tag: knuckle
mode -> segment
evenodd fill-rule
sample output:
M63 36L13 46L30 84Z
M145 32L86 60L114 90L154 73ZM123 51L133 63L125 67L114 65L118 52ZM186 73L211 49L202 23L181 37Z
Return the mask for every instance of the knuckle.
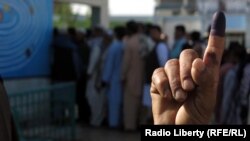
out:
M152 82L150 89L150 93L152 94L153 93L157 93L157 90L154 84Z
M157 80L156 78L154 84L159 87L162 88L167 85L168 81L166 78L159 77Z
M175 78L170 81L170 85L172 90L175 91L181 87L181 84L179 79Z
M189 56L198 57L198 56L197 52L193 49L186 49L182 51L180 57L185 56Z
M158 74L158 73L163 71L163 69L162 68L158 68L154 70L153 75L153 76Z
M168 61L167 62L165 66L165 68L169 68L171 66L179 65L179 60L177 59L172 59Z
M163 68L159 68L155 70L152 77L152 82L154 85L155 86L161 88L168 84L168 80L166 76L165 72Z
M152 80L153 82L154 80L158 75L160 73L164 71L163 68L159 68L155 69L153 73L151 78Z

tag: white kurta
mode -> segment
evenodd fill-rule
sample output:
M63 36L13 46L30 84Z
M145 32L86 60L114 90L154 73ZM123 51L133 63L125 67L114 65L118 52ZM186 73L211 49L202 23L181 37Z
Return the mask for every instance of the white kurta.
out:
M101 52L101 51L100 47L96 46L91 49L91 51L88 69L87 72L89 78L87 83L86 94L87 99L90 106L91 114L90 124L94 126L100 126L103 120L105 115L104 110L105 110L103 104L104 106L105 99L105 95L99 93L96 89L96 78L98 74L98 72L97 65L100 58Z

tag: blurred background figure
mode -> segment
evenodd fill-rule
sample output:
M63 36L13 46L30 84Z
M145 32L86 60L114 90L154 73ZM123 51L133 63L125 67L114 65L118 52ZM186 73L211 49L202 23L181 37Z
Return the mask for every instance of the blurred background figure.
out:
M90 55L89 63L87 72L88 78L87 86L86 90L86 94L88 102L90 106L91 113L90 124L94 126L100 126L103 120L105 115L103 107L104 107L105 97L104 95L99 95L98 91L97 91L96 87L98 72L98 68L99 66L97 65L101 55L102 45L104 33L103 29L99 27L95 27L93 30L92 36L90 40L89 39Z
M54 29L54 36L52 44L53 49L52 47L53 52L51 80L53 84L69 82L74 81L76 81L79 74L78 72L78 68L81 64L79 62L79 57L76 51L78 47L75 43L74 36L75 38L76 33L74 28L69 28L64 32L60 32L56 29ZM51 113L53 118L57 120L61 119L60 118L65 116L65 111L68 107L66 105L60 104L60 101L67 99L67 97L61 96L59 96L58 91L57 92L53 92L50 96L53 101L51 105L52 109L53 109Z
M139 32L138 25L135 21L131 21L126 24L128 34L126 39L125 42L124 54L122 68L122 81L124 89L123 115L124 117L124 126L125 130L136 130L138 125L139 111L140 111L141 101L142 91L143 85L144 63L143 59L140 54L140 50L141 50L143 46L139 41Z
M68 32L63 31L59 32L55 27L54 32L54 36L52 45L53 47L53 51L52 70L52 81L55 83L60 81L63 82L68 81L72 81L76 79L75 67L74 62L74 49L78 48L77 47L76 44L72 41L71 37L68 33Z
M77 52L79 53L80 61L82 64L82 68L80 72L80 74L81 74L77 80L77 91L76 102L78 106L78 110L79 120L80 123L89 123L89 119L90 111L86 96L86 92L87 78L87 71L89 60L90 53L90 49L87 43L87 40L84 32L82 31L78 31L76 39L76 44L78 45L78 49Z
M96 108L96 110L100 112L94 112L99 113L99 116L96 115L96 117L99 117L100 121L100 123L103 123L107 117L107 95L106 90L107 92L107 88L102 81L102 77L104 74L105 61L107 57L108 49L109 49L113 39L113 33L109 30L105 30L103 37L103 39L100 50L99 58L96 65L96 69L95 86L95 90L96 90L98 95L99 95L100 100L99 103L95 103L97 101L91 101L94 102L93 104L98 105ZM100 126L99 124L98 126Z
M174 58L179 58L179 56L181 52L183 49L183 45L187 42L186 37L186 30L184 26L185 25L178 25L175 27L174 38L174 44L170 53L170 57L171 59Z
M238 85L239 87L238 92L241 96L240 98L239 96L239 101L240 101L238 106L239 110L239 114L241 122L241 124L248 124L249 110L250 110L249 106L250 106L249 102L250 90L250 55L248 54L245 56L245 60L241 63L237 74L240 79L239 80L240 84Z
M160 67L163 67L168 59L169 59L169 49L165 42L165 40L162 35L163 34L161 29L160 27L156 25L152 25L149 30L150 34L150 36L153 40L155 45L151 51L146 55L145 60L145 77L143 93L143 97L142 102L144 107L145 105L146 109L146 114L143 116L145 121L143 122L148 123L153 123L152 120L152 113L151 109L152 109L150 92L151 80L152 74L154 70Z
M73 54L73 63L75 72L76 80L76 101L78 116L78 122L83 124L84 123L88 123L90 118L88 115L90 114L89 105L88 105L85 93L86 89L87 71L90 50L88 46L83 33L79 31L77 31L77 29L73 27L69 27L67 30L69 35L70 40L77 46L72 50Z
M189 35L188 33L188 38L186 43L184 44L183 45L182 50L189 49L194 49L197 53L200 58L202 58L204 50L203 49L204 43L202 42L200 32L196 31L191 32Z
M142 23L138 23L139 33L139 40L142 45L142 47L140 51L140 54L143 58L153 49L155 44L153 40L150 36L150 29L152 25L153 24L148 24L146 25Z
M107 95L107 110L108 126L114 128L121 127L121 123L122 117L121 118L122 112L123 92L123 90L121 82L121 70L123 54L124 45L123 43L123 39L126 33L126 29L122 26L119 26L114 28L114 39L107 51L107 56L105 59L103 68L102 81L102 87L106 87L107 89L106 93Z
M244 47L237 42L232 42L229 47L228 52L228 59L231 64L226 64L224 72L225 73L223 81L223 91L221 109L221 113L220 117L223 124L242 124L243 122L243 118L241 114L244 114L242 110L242 101L246 94L242 93L241 86L242 81L244 77L244 70L246 63L246 51Z

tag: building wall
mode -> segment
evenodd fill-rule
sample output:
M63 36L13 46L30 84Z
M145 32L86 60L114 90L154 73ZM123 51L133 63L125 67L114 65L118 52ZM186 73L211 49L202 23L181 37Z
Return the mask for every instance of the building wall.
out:
M105 27L108 27L109 25L109 13L108 4L108 0L53 0L56 2L60 2L75 3L79 3L86 4L92 7L92 11L93 21L94 24L99 24Z

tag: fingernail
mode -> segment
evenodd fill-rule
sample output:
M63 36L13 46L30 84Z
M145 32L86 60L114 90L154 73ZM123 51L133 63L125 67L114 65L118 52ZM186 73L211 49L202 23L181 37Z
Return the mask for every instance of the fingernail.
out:
M210 31L211 35L212 35L224 37L225 35L226 20L225 17L224 13L220 11L216 12L213 16L213 18L211 26L211 33Z
M180 102L182 102L186 99L187 95L180 89L176 91L175 95L175 99Z
M186 79L185 81L184 79L183 86L184 89L189 91L194 89L194 85L192 80L190 79Z

